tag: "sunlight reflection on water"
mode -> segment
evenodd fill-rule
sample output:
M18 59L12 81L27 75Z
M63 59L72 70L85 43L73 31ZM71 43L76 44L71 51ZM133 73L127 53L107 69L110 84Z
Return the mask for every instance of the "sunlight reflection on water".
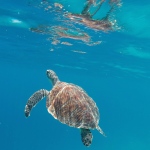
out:
M105 5L105 1L102 0L99 2L94 1L92 2L88 0L84 3L84 7L83 7L81 12L79 13L73 13L68 11L63 4L53 1L46 1L48 0L41 1L37 1L31 0L29 4L35 6L41 9L41 8L48 13L54 14L52 15L55 17L51 18L51 19L55 20L55 24L50 24L44 25L40 24L37 26L32 28L32 26L30 29L31 31L43 34L47 34L51 36L52 37L48 39L52 41L53 42L51 43L56 45L62 42L59 42L61 38L70 38L76 40L80 40L86 44L92 46L92 45L96 45L101 43L101 41L92 41L91 36L89 33L90 29L96 32L102 32L102 31L107 33L111 31L120 30L120 29L117 24L117 22L114 15L114 10L115 12L117 8L121 6L121 4L120 0L114 0L106 1L108 2L106 4L110 7L104 16L100 19L93 19L93 16L98 13L103 5L103 2ZM94 7L94 12L93 10Z

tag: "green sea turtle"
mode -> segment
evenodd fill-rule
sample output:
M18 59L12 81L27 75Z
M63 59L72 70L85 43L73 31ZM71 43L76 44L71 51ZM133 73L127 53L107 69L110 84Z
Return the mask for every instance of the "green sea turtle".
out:
M25 115L27 118L30 114L30 112L35 105L41 100L45 97L47 98L46 102L46 106L49 113L56 119L58 119L61 123L66 124L72 127L79 128L81 132L81 139L84 145L86 146L90 146L93 138L92 134L90 130L91 129L97 129L101 134L105 136L104 132L102 130L98 125L99 121L99 117L100 117L98 108L97 108L96 104L87 94L82 88L76 85L70 83L62 82L59 79L55 72L51 70L47 70L46 74L52 83L53 87L51 91L47 91L46 89L42 89L37 91L29 98L25 107Z

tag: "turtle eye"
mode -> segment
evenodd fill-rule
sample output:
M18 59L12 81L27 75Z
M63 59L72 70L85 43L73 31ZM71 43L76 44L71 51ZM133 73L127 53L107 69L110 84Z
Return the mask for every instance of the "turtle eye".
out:
M45 71L48 73L49 73L49 70Z
M51 74L49 70L47 70L46 73L48 77L51 77Z
M53 78L55 75L55 73L51 70L47 70L46 73L49 78Z

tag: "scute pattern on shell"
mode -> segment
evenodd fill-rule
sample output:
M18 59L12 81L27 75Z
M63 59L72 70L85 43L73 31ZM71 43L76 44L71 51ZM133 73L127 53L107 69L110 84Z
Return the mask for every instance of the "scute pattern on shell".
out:
M99 114L98 109L95 103L86 93L82 88L73 84L71 84L64 82L58 82L53 88L50 92L49 96L47 97L47 101L46 105L49 113L51 113L54 118L59 120L61 122L70 126L72 126L78 128L83 128L92 129L96 128L99 122Z

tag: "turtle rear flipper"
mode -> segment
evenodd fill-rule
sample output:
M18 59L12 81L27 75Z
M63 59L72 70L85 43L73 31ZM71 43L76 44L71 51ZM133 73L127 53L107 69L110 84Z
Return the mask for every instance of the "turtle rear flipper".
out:
M90 130L89 129L85 129L81 128L81 139L83 144L88 147L89 146L90 146L92 142L93 136Z
M25 107L25 115L27 118L30 114L30 110L31 111L33 107L35 107L36 104L46 96L49 94L49 91L45 90L46 89L42 89L37 91L29 98Z

